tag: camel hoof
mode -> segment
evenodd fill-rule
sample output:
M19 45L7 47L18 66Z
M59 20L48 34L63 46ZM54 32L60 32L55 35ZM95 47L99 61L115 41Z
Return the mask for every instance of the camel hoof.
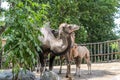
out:
M65 80L73 80L72 77L66 77L67 79Z
M71 76L67 75L66 74L66 78L69 78Z

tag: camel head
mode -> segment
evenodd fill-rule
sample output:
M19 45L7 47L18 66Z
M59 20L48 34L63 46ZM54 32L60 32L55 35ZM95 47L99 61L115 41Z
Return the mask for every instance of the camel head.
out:
M68 26L70 29L70 33L75 32L73 31L79 30L80 27L78 25L74 24L69 24Z
M72 24L62 23L59 27L59 38L60 36L60 35L64 33L64 34L67 33L65 34L70 34L75 31L79 29L79 26L74 24Z
M68 51L72 44L71 35L73 33L80 28L78 27L80 26L78 26L74 24L71 24L64 23L60 24L58 31L58 35L57 42L56 44L55 41L50 45L53 45L55 46L50 49L54 51L52 52L55 52L59 54L62 53L64 54ZM54 45L58 44L57 46ZM58 42L58 40L59 40L59 41ZM55 53L55 55L56 55L56 54Z

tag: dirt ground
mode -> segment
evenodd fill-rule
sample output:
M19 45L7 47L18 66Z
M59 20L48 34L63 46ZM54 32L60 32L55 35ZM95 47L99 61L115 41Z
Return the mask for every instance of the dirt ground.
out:
M72 65L71 67L71 71L73 79L74 80L120 80L120 62L114 62L110 63L96 63L92 64L92 74L90 75L87 74L87 69L88 69L86 64L82 64L81 67L81 76L80 77L76 76L74 76L75 70L75 65ZM62 77L62 80L66 80L65 76L66 70L66 66L63 66L62 73L61 75L60 73L60 77ZM59 66L54 66L54 70L53 71L57 73L58 73L59 69Z

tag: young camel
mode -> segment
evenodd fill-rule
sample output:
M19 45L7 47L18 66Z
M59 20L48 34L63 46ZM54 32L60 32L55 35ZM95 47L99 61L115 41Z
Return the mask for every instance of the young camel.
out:
M72 47L74 48L71 48L71 54L70 52L71 60L75 59L76 69L75 75L78 75L80 78L80 67L83 57L87 63L88 69L88 74L91 74L91 67L90 54L89 50L84 46L80 46L76 44Z

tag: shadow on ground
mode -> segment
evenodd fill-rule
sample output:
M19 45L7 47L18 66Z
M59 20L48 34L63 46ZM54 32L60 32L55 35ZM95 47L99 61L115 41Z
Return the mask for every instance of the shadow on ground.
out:
M90 75L89 75L87 70L85 70L81 69L81 76L79 78L78 76L74 76L75 70L73 68L72 70L71 74L72 72L72 78L73 76L74 80L82 80L80 79L86 80L94 78L101 77L99 78L111 75L116 75L116 73L111 72L104 70L92 70L92 74ZM66 69L62 69L62 74L58 74L63 78L65 78L66 73ZM59 70L55 69L55 72L58 73L58 71Z

